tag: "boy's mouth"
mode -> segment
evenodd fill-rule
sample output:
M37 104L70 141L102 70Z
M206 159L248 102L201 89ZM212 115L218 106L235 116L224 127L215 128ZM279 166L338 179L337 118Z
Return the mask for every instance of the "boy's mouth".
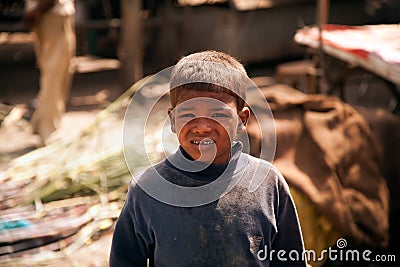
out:
M207 138L200 140L192 140L191 143L197 145L210 145L215 143L215 141L211 139Z

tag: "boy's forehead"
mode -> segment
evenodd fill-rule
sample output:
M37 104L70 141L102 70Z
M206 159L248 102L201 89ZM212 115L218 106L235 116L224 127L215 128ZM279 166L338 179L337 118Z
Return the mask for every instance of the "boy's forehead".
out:
M181 92L178 99L177 104L183 104L185 103L186 105L190 103L194 104L198 103L201 104L218 106L231 105L236 102L236 100L234 96L224 92L218 92L198 91L186 90L182 92Z
M223 110L232 110L232 105L229 105L226 103L214 98L199 97L197 98L192 98L180 103L176 106L176 110L180 111L195 110L193 109L210 110L216 111Z

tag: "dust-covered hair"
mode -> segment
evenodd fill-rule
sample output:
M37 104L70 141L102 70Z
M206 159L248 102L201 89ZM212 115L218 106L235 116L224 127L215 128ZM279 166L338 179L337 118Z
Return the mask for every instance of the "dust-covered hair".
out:
M246 82L248 78L245 68L238 60L231 56L222 52L212 51L205 51L188 55L180 59L177 64L173 67L170 80L170 94L172 107L176 106L181 92L186 90L197 91L204 91L231 94L236 97L236 102L238 110L242 110L245 105L246 93Z

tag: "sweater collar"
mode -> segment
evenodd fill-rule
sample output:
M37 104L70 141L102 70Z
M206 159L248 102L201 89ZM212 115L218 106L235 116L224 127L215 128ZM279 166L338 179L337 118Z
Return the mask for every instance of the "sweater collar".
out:
M242 151L243 147L242 142L234 142L232 146L231 153L231 157L229 163L219 164L210 164L196 161L181 147L173 154L167 158L167 164L188 176L192 178L197 180L210 182L216 179L225 173L233 172L237 164L237 162Z

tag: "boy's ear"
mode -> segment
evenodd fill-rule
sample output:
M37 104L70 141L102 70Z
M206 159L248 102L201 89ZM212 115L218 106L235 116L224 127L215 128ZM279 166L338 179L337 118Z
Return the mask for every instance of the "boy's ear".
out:
M244 107L241 111L238 112L238 115L240 119L238 130L237 129L238 133L239 134L245 131L246 130L246 126L250 116L250 111L248 107Z
M173 108L171 107L169 108L168 109L168 114L170 119L171 127L171 131L174 133L176 133L175 122L175 113Z

